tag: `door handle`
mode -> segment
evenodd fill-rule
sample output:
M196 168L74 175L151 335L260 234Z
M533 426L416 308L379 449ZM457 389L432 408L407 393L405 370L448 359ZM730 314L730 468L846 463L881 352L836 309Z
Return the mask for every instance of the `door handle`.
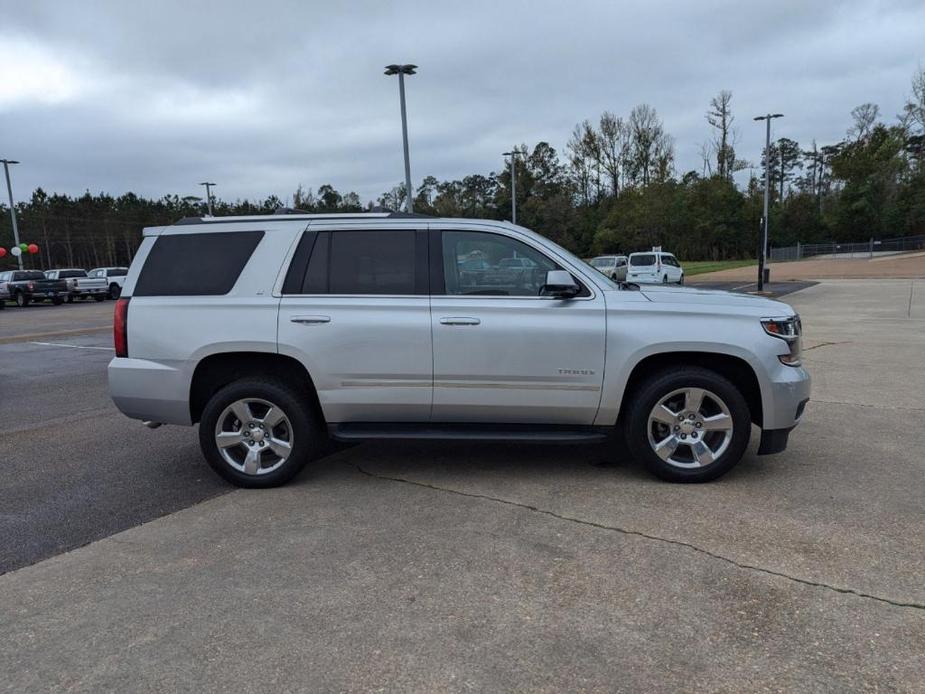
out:
M290 322L306 325L321 324L328 323L332 320L329 316L319 315L297 315L290 318Z
M440 323L444 325L479 325L481 321L477 318L469 317L444 317L440 319Z

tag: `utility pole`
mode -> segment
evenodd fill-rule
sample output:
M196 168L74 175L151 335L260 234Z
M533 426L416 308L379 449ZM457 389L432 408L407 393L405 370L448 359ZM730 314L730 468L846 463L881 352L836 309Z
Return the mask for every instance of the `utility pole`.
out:
M217 184L213 182L202 182L199 185L206 187L206 195L208 215L213 217L213 199L211 191L211 188Z
M516 156L520 154L526 154L523 152L514 147L511 151L502 153L505 156L511 156L511 177L512 199L512 223L516 225L517 221L516 214Z
M769 235L769 217L770 165L770 124L772 119L783 117L783 114L769 114L763 116L753 117L755 121L765 120L766 124L765 169L764 182L763 223L762 240L759 255L759 274L757 287L759 292L764 290L764 282L766 261L767 247Z
M386 66L385 75L390 76L397 74L399 78L400 100L403 139L404 159L406 194L406 210L409 214L413 213L413 191L411 185L410 162L407 126L406 103L405 97L404 76L416 74L417 65L409 64L393 64Z
M14 243L17 247L20 242L19 238L17 222L13 198L9 169L9 165L14 165L20 163L16 160L0 159L4 166L10 209L11 220L14 239ZM21 253L17 258L19 270L23 270L23 262Z

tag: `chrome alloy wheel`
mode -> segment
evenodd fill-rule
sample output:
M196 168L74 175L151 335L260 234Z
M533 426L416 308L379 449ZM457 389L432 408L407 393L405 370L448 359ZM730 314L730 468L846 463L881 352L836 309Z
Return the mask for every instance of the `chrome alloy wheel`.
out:
M224 410L217 420L214 437L219 453L228 464L238 471L248 475L262 475L272 472L284 464L291 453L293 444L293 431L290 421L283 410L269 401L253 398L236 400Z
M720 397L708 390L691 387L673 391L661 399L650 412L647 425L648 441L654 452L668 464L681 468L699 468L708 466L721 457L728 447L733 437L733 420L728 407Z

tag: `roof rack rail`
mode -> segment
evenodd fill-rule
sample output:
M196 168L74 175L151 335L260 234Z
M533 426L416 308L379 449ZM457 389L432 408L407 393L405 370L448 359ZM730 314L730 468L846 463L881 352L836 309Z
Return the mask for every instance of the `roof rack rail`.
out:
M310 212L303 210L295 208L277 208L271 213L275 215L300 214L311 214Z

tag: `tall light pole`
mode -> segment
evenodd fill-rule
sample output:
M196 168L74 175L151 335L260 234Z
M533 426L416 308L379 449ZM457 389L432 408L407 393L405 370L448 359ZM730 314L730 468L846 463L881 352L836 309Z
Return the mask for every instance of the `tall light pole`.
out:
M417 65L407 64L400 65L396 64L387 65L384 74L390 76L398 74L399 78L401 112L404 154L405 177L406 191L406 209L409 214L413 212L413 205L412 201L413 193L411 183L409 149L407 127L406 105L404 81L404 76L416 74Z
M206 191L207 208L209 216L213 216L213 197L211 192L211 188L217 184L213 182L202 182L198 184L205 187Z
M516 216L516 156L520 154L526 154L523 152L514 147L511 151L502 153L505 156L511 156L511 177L512 199L512 223L516 225L517 221Z
M13 234L14 238L14 243L18 246L20 242L19 238L17 222L13 198L9 169L9 165L14 165L20 163L16 160L0 159L3 164L6 178L6 182L8 193ZM17 255L18 266L21 271L23 268L23 264L22 255Z
M759 256L759 268L758 291L764 291L764 280L768 239L769 219L769 204L770 178L769 174L770 154L770 125L772 119L783 117L781 113L773 114L769 114L762 116L754 117L754 121L766 121L765 171L765 182L763 212L763 226L762 241Z

